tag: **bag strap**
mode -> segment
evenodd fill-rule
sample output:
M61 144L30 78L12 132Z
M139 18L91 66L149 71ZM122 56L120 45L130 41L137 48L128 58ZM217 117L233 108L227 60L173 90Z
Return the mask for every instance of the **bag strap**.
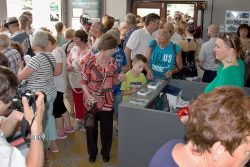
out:
M50 64L54 73L55 69L55 68L53 64L48 56L49 55L47 55L43 53L41 54L44 55L46 57Z
M27 36L28 40L29 47L30 53L29 53L32 58L35 54L33 50L31 45L29 36Z
M102 83L100 88L100 92L99 92L98 96L100 96L104 85L104 83L107 77L107 73L105 67L104 70L104 74ZM71 85L73 85L71 80L69 78L69 82L73 91L76 93L83 93L83 90L79 91L75 90L75 88ZM98 71L101 76L102 74ZM67 75L72 75L70 73Z
M107 77L107 72L105 66L104 68L104 74L102 74L102 73L98 71L99 74L103 76L103 80L99 90L100 90L98 96L100 96L102 92L104 85L105 82Z
M73 41L72 39L70 42L68 42L66 46L64 51L65 51L66 56L67 56L69 52L67 51L69 46Z

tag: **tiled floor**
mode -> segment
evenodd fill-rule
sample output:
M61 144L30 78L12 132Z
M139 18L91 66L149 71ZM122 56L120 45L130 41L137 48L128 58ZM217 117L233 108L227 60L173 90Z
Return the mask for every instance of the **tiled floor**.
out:
M60 152L58 153L49 153L50 161L51 162L45 163L45 167L116 167L118 162L117 149L118 148L117 137L115 130L114 129L113 137L113 141L112 145L111 154L110 153L111 158L110 162L106 163L105 164L102 160L102 156L98 153L97 159L95 163L90 163L88 160L86 137L85 132L82 132L78 131L74 133L69 135L66 139L62 140L58 140L58 143L60 147ZM98 138L99 144L99 151L101 147L100 144L100 137Z

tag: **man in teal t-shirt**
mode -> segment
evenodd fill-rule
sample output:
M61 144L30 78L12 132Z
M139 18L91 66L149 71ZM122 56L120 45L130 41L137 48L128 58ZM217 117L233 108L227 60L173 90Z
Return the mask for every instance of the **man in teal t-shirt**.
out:
M149 47L147 51L147 55L146 56L149 61L148 67L147 70L147 75L150 80L153 76L153 79L164 79L170 77L175 73L179 71L177 69L174 65L178 64L177 58L179 54L180 50L179 46L169 41L170 37L170 35L167 31L163 29L159 29L156 33L156 40L154 40L150 41ZM181 68L180 65L177 67Z

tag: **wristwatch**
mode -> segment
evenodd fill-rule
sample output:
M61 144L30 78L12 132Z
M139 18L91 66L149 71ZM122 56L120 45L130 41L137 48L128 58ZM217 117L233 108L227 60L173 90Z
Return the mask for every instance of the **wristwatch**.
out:
M32 140L39 140L44 141L45 139L45 135L43 131L40 135L31 135L30 138Z

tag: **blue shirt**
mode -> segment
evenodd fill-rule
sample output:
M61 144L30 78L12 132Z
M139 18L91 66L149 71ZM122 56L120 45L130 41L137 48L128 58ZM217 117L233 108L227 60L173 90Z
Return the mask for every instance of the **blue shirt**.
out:
M178 165L173 158L172 153L173 149L175 145L180 143L185 144L185 143L184 139L175 139L168 142L164 145L156 152L151 160L149 167L179 167Z
M118 74L120 74L121 73L122 67L126 66L127 62L126 60L126 56L123 49L117 47L113 55L112 56L117 62L118 70ZM121 95L121 89L120 91L121 84L117 84L119 85L114 85L114 95Z
M153 76L154 78L163 79L165 78L165 75L168 70L170 70L174 69L175 63L176 62L175 59L176 57L175 52L176 54L180 51L180 47L177 45L175 45L176 53L174 50L174 44L171 42L170 41L166 48L160 48L157 43L156 40L151 40L149 46L150 47L152 48L152 52L150 58L150 69L152 70Z

